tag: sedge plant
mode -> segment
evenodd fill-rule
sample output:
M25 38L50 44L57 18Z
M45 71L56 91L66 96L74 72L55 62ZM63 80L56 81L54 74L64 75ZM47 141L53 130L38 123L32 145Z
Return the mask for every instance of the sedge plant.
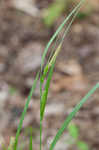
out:
M68 32L72 24L80 9L85 0L80 0L79 4L78 4L66 18L59 27L49 41L47 45L44 50L41 62L41 68L39 72L38 72L34 81L25 105L22 115L20 119L19 125L17 130L15 140L14 138L13 149L11 144L11 149L9 146L9 150L19 150L17 149L18 145L18 142L20 134L22 127L23 121L25 117L28 107L30 101L35 90L37 83L37 82L40 78L40 150L42 150L42 130L44 114L47 101L48 93L50 87L50 83L52 78L55 64L56 60L57 57L59 53L62 49L62 46L64 39ZM72 111L68 116L61 126L57 133L56 134L52 142L49 147L49 150L53 150L58 141L62 135L65 129L67 129L68 126L71 121L75 116L76 114L83 105L88 99L99 87L99 83L98 83L85 95L84 99L83 97L80 102L76 105ZM55 40L56 40L58 35L66 24L69 19L71 19L70 23L67 26L64 33L62 38L58 44L58 45L55 50L55 52L51 55L49 60L48 61L44 67L45 62L45 58L49 49L52 44L54 44ZM32 141L32 135L31 133L29 145L29 150L33 150ZM45 79L46 77L46 81L44 84ZM72 16L72 20L71 18ZM31 131L32 133L32 130Z

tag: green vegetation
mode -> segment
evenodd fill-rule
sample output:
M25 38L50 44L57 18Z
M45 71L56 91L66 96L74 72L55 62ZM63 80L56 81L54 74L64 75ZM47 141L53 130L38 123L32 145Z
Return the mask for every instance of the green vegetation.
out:
M9 150L13 150L13 146L15 141L15 138L13 137L11 137L10 142L8 149Z
M74 0L55 0L48 8L43 11L43 18L44 24L48 27L54 26L53 25L55 22L64 12L68 14L68 8L72 6L70 5L78 2L76 0L74 3ZM92 10L92 6L90 6L90 3L88 3L83 11L79 11L77 15L77 18L80 19L84 19L84 18L89 16L91 14Z
M79 130L77 126L75 124L71 123L71 125L70 123L67 129L69 133L70 137L71 136L69 140L67 141L71 144L76 144L76 145L78 148L78 150L89 150L88 145L88 144L83 141L79 140L79 136L80 136Z
M61 15L66 8L66 4L67 6L66 1L67 0L56 0L56 1L52 3L48 9L44 11L44 23L47 24L45 25L49 27L52 26L56 19L60 16L61 16Z
M79 3L73 10L59 27L54 34L48 43L45 49L42 57L41 66L41 71L37 73L36 78L34 81L34 82L29 95L26 102L20 121L17 131L16 136L14 140L13 149L11 143L8 150L17 150L19 137L22 127L23 121L25 117L28 107L30 101L34 91L36 87L37 82L40 76L40 150L42 150L42 130L44 114L47 101L48 93L52 76L53 76L53 72L56 60L57 57L62 48L62 45L64 38L68 32L70 28L73 21L77 15L82 5L85 0L81 0ZM86 95L76 106L65 120L56 134L49 148L49 150L53 150L58 141L62 135L65 129L69 128L68 129L72 138L77 139L79 135L79 133L78 129L74 126L73 125L68 127L69 124L79 110L88 99L99 87L99 83L97 83ZM66 29L62 39L58 45L56 49L54 54L52 55L44 68L45 58L49 48L50 48L51 45L57 37L57 36L62 29L66 24L67 22L72 16L72 19ZM87 145L82 141L77 140L77 145L80 150L88 150L87 147ZM31 150L33 149L32 140L32 129L31 132L29 146L29 150ZM43 86L45 78L46 78L46 82L43 91Z
M30 137L29 146L29 150L33 150L33 146L32 139L33 139L32 134L32 128L30 128Z

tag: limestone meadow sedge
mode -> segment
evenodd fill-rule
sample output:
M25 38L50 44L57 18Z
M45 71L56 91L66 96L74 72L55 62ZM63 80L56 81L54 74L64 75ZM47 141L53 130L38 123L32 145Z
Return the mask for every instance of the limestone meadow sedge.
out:
M34 81L25 105L22 115L20 119L19 125L17 130L15 139L13 143L13 149L12 147L10 148L9 146L9 150L17 150L18 142L20 134L22 127L23 121L25 117L28 107L30 101L33 94L35 90L38 79L40 82L40 150L42 150L42 130L44 114L47 100L48 93L52 76L53 76L53 72L56 60L57 57L59 53L62 49L62 44L64 40L64 39L68 32L71 26L79 11L82 5L86 0L80 0L79 4L78 4L66 18L59 27L49 41L47 45L44 50L41 62L41 68L39 72L38 72ZM99 83L98 83L84 96L86 97L82 98L80 102L76 105L72 111L68 116L61 126L57 133L56 134L52 142L49 147L49 150L53 150L55 146L60 138L62 134L69 124L71 120L75 117L76 114L83 105L88 99L99 87ZM46 64L44 68L45 58L47 53L51 45L57 37L58 35L66 24L69 19L71 19L70 23L67 26L63 35L63 36L54 53L50 58L50 59ZM31 134L30 139L29 150L31 150L33 149L32 142L32 136ZM44 83L45 78L46 78L46 82L43 90L43 88L42 88ZM72 16L72 20L71 18Z

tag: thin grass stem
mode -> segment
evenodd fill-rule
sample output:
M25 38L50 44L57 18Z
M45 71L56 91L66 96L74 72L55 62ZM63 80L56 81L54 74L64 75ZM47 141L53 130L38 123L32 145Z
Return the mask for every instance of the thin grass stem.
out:
M36 87L37 82L39 77L39 71L36 76L36 80L35 78L33 85L31 89L28 97L23 111L21 117L17 131L15 139L14 148L14 150L17 150L18 140L22 127L23 121L27 111L28 107L30 101L34 91Z

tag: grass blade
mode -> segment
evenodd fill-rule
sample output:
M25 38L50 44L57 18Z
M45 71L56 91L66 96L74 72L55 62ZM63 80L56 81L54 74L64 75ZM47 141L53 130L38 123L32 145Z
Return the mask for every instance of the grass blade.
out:
M77 8L75 13L72 19L66 28L65 32L64 33L62 38L58 47L54 53L52 56L52 54L49 56L50 58L47 63L47 64L44 69L43 75L41 75L41 76L40 80L41 79L40 81L41 85L40 83L41 87L40 85L41 88L40 89L42 89L42 85L47 74L48 70L52 63L55 58L56 60L56 58L59 53L61 49L61 47L65 37L69 31L70 28L78 13L81 7L81 6ZM51 59L51 61L49 60ZM39 90L41 91L43 90ZM55 44L56 46L56 43ZM51 57L52 57L53 58L51 58ZM50 61L50 62L49 63L49 61ZM43 92L41 92L41 93L42 93Z
M59 41L60 44L59 45L58 48L57 48L58 50L54 52L51 51L51 55L49 57L47 64L44 70L46 73L44 73L44 75L42 76L42 80L41 80L43 84L43 82L47 72L46 70L48 70L48 62L50 67L51 61L53 61L54 58L56 57L56 55L58 55L61 49L60 48L61 48L63 42L65 37L68 33L73 22L75 19L79 11L80 11L81 6L76 11L72 19L71 19L70 23L68 24L61 40ZM55 43L53 48L55 48L57 40L58 41L58 37ZM52 60L50 61L50 59ZM52 49L53 50L53 49ZM51 58L52 58L52 59ZM50 62L50 63L49 63Z
M41 65L41 70L44 63L47 52L50 46L59 33L62 29L66 23L70 18L82 4L85 0L81 0L79 3L72 11L66 18L56 31L50 40L45 48L42 58Z
M56 62L54 62L51 67L49 71L48 78L46 82L45 89L42 93L40 101L40 150L42 149L42 122L44 114L45 107L47 99L49 87L50 85L50 83L52 76L55 63ZM42 85L42 81L40 81L41 83L41 87ZM42 78L42 77L43 76L39 77Z
M30 129L30 133L29 146L29 150L32 150L33 146L32 141L33 137L32 136L32 128Z
M42 119L40 114L40 150L42 149Z
M16 135L14 146L14 150L17 150L18 139L20 134L23 122L25 116L27 111L28 107L30 101L34 91L36 87L37 81L39 77L39 71L36 76L36 79L35 79L32 87L28 97L23 111L22 114L19 124Z
M71 21L67 27L64 34L62 39L58 47L52 57L50 62L47 62L49 63L45 66L43 74L40 76L40 98L41 96L40 105L40 150L43 148L41 148L42 142L42 122L44 114L45 107L47 99L48 91L49 90L44 90L43 94L42 91L42 85L47 74L48 70L51 66L53 63L53 61L55 61L57 56L59 53L61 49L62 43L63 42L65 37L69 30L75 18L79 11L81 6L77 8L75 13ZM41 108L41 104L42 102L42 106ZM42 101L43 98L43 103Z
M69 115L62 125L58 132L57 133L55 137L50 146L49 150L53 150L56 144L60 138L62 134L67 127L70 122L74 117L79 110L82 106L88 99L96 90L98 87L99 89L99 83L97 83L86 95L84 98L83 97L79 104L77 104L75 108L73 110Z
M41 103L41 117L43 121L44 112L46 104L48 93L49 88L51 79L53 74L54 64L55 66L55 60L54 60L53 64L52 64L50 69L49 72L48 77L46 83L45 88L42 94Z

